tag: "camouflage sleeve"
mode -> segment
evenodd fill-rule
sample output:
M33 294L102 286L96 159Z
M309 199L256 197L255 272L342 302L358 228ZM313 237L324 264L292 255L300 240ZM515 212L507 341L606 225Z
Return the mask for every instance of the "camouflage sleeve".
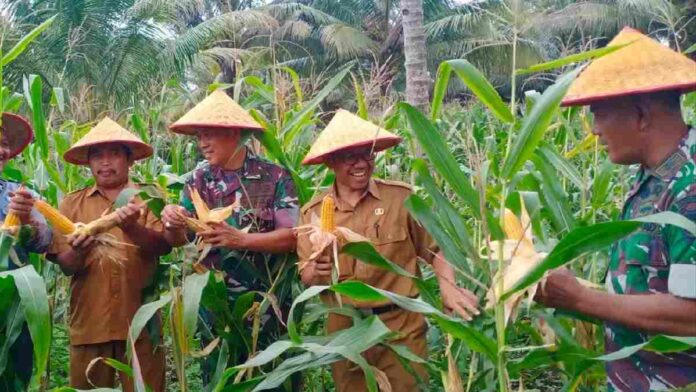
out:
M190 186L193 186L193 181L190 179L185 182L184 188L182 191L181 197L179 202L180 206L184 207L189 213L193 214L195 213L195 209L191 200L189 189Z
M693 234L688 231L672 225L667 225L663 230L670 261L670 268L668 280L668 291L675 296L692 299L696 299L696 239ZM672 204L671 210L684 216L692 222L696 222L696 186L690 191L683 197Z
M275 186L275 190L273 210L274 216L274 225L276 229L281 228L291 228L296 226L299 216L299 206L297 194L295 186L291 176L285 171Z

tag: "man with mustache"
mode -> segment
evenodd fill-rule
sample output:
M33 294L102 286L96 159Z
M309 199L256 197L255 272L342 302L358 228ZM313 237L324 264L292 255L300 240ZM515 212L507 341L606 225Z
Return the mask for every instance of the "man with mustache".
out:
M57 263L65 274L71 276L70 321L70 385L78 389L91 389L93 384L98 387L115 387L115 370L102 362L97 362L87 371L90 364L98 357L113 358L126 363L128 330L133 317L143 303L142 290L150 284L161 256L169 252L171 248L165 241L161 221L134 197L127 205L117 209L119 225L107 232L119 242L117 260L101 258L99 252L92 252L96 238L80 234L67 237L56 233L48 255L49 259ZM64 154L64 159L69 163L89 166L96 184L67 195L60 204L60 212L74 222L89 223L111 210L117 197L125 188L138 188L129 178L130 170L135 161L151 156L153 151L150 146L112 120L106 117ZM135 347L145 383L157 392L165 391L165 376L164 347L154 344L145 331L136 341ZM123 391L134 391L133 379L119 372Z
M630 28L625 28L609 45L628 45L592 62L574 82L562 105L589 105L594 118L594 132L605 147L612 162L622 165L640 165L623 208L622 219L627 220L666 211L676 212L696 223L696 130L685 125L680 106L680 94L696 89L696 63L688 58ZM605 351L609 353L646 342L654 334L696 336L696 243L693 233L673 225L644 224L639 230L617 242L612 246L606 279L607 293L583 287L568 270L562 269L550 274L535 299L550 307L577 312L605 321ZM609 391L636 392L659 391L696 385L696 348L679 353L657 353L640 350L626 358L606 363Z
M52 233L45 220L38 212L32 210L36 194L25 189L20 184L0 178L0 218L3 222L7 215L11 213L19 217L21 233L17 233L14 248L19 262L24 265L29 264L29 253L44 253L52 240ZM0 173L8 161L21 153L24 149L33 139L33 133L30 125L23 117L9 113L2 113L2 122L0 128ZM6 375L10 377L13 373L23 385L13 384L20 390L24 390L28 387L31 377L33 362L32 340L25 321L20 333L9 350L10 358L7 362L5 370L0 377L1 385L7 385L12 380L1 380ZM0 271L21 268L9 259L7 264L0 267Z
M437 276L444 306L467 320L478 314L477 299L473 293L457 286L453 269L445 260L437 245L425 230L411 217L403 202L412 192L409 186L403 183L373 178L376 154L399 143L402 139L344 110L339 110L308 152L303 164L325 164L335 175L334 186L305 205L302 210L300 226L312 223L321 215L322 201L329 194L335 201L335 225L345 227L369 239L379 253L413 275L420 276L418 259L430 263ZM392 330L401 336L393 343L406 346L419 357L426 358L426 338L427 326L423 315L406 311L391 303L358 302L344 297L341 303L355 306L366 315L377 315ZM345 254L339 254L339 281L358 280L375 287L409 297L418 297L418 290L411 279L361 262ZM418 381L402 365L397 356L386 347L377 346L368 350L364 355L369 364L386 373L393 391L418 391ZM312 259L313 250L308 234L299 234L297 243L302 283L306 285L330 285L333 265L329 251ZM332 368L336 390L342 392L367 390L361 369L345 360L334 364ZM351 317L331 312L328 317L327 330L329 334L352 326ZM422 382L427 382L427 373L422 365L413 363L413 368ZM332 295L323 295L322 300L330 306L339 306Z
M162 213L166 238L174 246L180 246L193 239L193 233L188 231L184 217L196 215L190 192L195 189L210 209L236 205L231 215L223 223L211 224L212 230L197 233L204 243L211 245L212 249L201 263L205 268L223 271L231 305L248 291L269 291L275 278L282 270L289 253L295 249L295 238L292 229L296 223L299 210L295 187L288 171L256 155L244 144L253 132L263 132L263 128L240 106L222 90L216 90L169 127L173 132L196 137L200 149L206 161L191 173L187 181L181 205L167 205ZM259 342L261 346L276 340L285 332L282 324L269 308L268 314L263 315ZM206 382L215 369L214 359L203 364L203 375ZM290 287L276 287L273 295L289 297ZM231 363L243 361L248 353L237 352L238 358L232 358ZM204 320L212 325L212 316L204 312Z

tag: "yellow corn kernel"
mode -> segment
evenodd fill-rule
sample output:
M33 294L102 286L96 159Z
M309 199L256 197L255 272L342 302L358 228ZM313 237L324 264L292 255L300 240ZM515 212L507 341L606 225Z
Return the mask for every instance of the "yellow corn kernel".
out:
M6 216L4 222L2 226L2 228L6 229L20 225L20 221L18 216L14 213L13 212L9 212Z
M509 209L505 209L504 218L504 230L508 239L517 240L522 240L524 237L524 229L518 217Z
M322 203L320 221L320 227L322 231L329 232L333 232L335 229L334 212L335 214L335 203L333 198L329 194L323 199Z
M41 200L37 200L34 205L38 212L42 214L51 225L57 230L63 234L69 234L73 233L76 229L75 224L62 214L58 210L51 206L47 203Z

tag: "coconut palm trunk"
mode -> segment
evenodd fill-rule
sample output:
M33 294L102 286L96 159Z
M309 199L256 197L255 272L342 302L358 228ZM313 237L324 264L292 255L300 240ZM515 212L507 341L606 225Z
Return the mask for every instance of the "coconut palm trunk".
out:
M406 73L406 92L407 102L425 112L429 111L429 90L431 81L427 70L426 39L425 31L423 25L423 7L422 0L401 0L401 13L403 20L404 44L405 65Z

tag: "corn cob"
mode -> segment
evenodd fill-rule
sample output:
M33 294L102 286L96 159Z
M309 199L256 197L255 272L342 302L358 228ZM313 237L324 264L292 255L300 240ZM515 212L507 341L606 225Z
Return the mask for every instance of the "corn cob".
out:
M34 205L38 212L42 214L51 225L57 230L63 234L73 234L76 230L76 226L70 219L66 217L56 209L47 203L41 200L37 200Z
M335 222L334 218L335 208L335 203L333 198L329 194L323 199L322 203L320 221L320 227L322 231L327 232L333 232L335 229Z
M505 209L504 218L504 230L508 239L516 240L520 240L524 238L524 229L518 217L509 209Z
M9 212L6 216L3 225L2 224L2 229L7 229L20 225L20 221L18 216L14 213L13 212Z

